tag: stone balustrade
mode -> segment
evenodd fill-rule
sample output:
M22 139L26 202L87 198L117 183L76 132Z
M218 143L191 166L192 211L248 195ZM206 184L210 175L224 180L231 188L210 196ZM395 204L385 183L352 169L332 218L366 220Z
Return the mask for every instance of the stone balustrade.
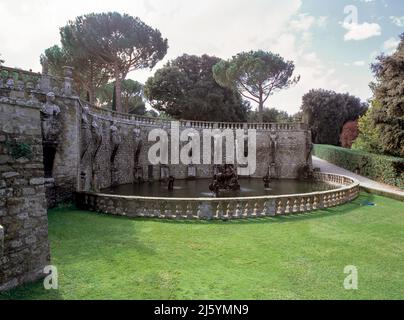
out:
M20 69L3 66L0 65L0 89L7 89L17 91L23 91L45 93L52 92L57 95L66 96L70 96L73 94L72 89L71 67L66 67L65 72L65 77L59 77L46 74L37 73Z
M301 130L308 130L307 124L299 122L271 123L259 123L225 122L194 121L190 120L179 120L180 127L202 129L219 129L223 130L228 129L232 130L241 129L254 129L260 131L278 131ZM88 107L91 115L105 120L116 121L125 123L145 126L145 125L170 128L171 124L171 120L168 120L131 114L121 113L108 109L92 106L85 102L81 101L81 104Z
M127 196L81 192L77 194L76 202L80 208L87 210L108 214L132 217L142 217L176 219L229 219L252 218L303 213L337 206L354 200L359 195L359 183L349 177L326 173L315 173L315 180L335 184L339 187L332 190L302 194L271 196L225 198L170 198Z
M52 91L55 95L66 96L75 96L72 87L73 83L71 67L65 67L65 72L64 77L59 77L47 74L37 73L20 69L3 66L0 65L0 89L5 89L17 91L23 91L45 93ZM240 129L254 129L260 131L285 131L308 130L307 124L299 122L271 123L252 123L230 122L217 122L184 120L180 120L180 126L199 129L229 129L233 130ZM122 113L103 108L92 106L76 97L82 106L86 106L90 108L90 113L98 117L106 120L122 122L126 123L170 128L172 121L156 118Z

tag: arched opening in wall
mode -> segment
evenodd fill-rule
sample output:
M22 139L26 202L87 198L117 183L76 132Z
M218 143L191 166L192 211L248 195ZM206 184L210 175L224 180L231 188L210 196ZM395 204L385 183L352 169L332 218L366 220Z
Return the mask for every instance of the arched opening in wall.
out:
M45 178L52 178L53 176L53 170L54 162L56 151L56 146L52 144L45 143L44 145L43 143L43 156L44 172Z

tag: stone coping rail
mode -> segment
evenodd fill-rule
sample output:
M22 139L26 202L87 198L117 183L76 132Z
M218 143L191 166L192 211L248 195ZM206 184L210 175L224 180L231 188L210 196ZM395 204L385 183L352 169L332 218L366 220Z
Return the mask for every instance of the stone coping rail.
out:
M90 105L86 102L80 101L81 105L89 108L91 114L96 117L111 121L115 121L119 120L129 124L139 125L146 125L164 127L170 127L172 121L178 121L181 127L188 127L202 129L229 129L233 130L240 129L250 129L272 131L299 130L307 130L307 124L300 122L288 122L266 123L229 122L215 122L205 121L183 120L169 120L143 116L116 112L109 109L97 107Z
M19 91L46 93L52 91L55 95L77 99L80 105L88 107L91 114L96 117L111 121L123 122L128 124L157 126L162 127L171 127L171 120L162 119L123 113L118 112L108 109L94 106L80 99L73 91L72 76L73 71L71 67L66 66L64 77L34 72L16 68L10 68L0 64L0 89ZM180 123L180 127L185 127L203 129L230 129L234 130L239 129L253 129L261 131L278 131L301 130L308 130L308 126L306 123L298 122L258 123L234 122L214 122L206 121L178 120Z
M310 212L315 210L337 206L354 200L359 194L359 182L346 176L326 173L314 173L315 181L321 181L339 186L336 189L318 192L298 194L266 196L221 198L178 198L156 197L128 196L87 192L78 192L75 197L78 207L86 210L109 214L132 217L144 217L170 219L220 219L225 220L229 219L252 218Z

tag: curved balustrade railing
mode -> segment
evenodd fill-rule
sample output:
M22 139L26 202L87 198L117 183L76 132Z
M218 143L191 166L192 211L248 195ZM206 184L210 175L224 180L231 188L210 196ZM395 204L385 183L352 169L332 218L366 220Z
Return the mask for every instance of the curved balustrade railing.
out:
M0 65L0 89L17 90L22 91L46 93L51 91L57 95L69 97L77 99L82 106L86 106L90 109L90 113L97 117L111 121L123 122L136 125L146 125L162 127L171 127L171 121L157 118L136 115L117 112L112 110L93 106L79 99L74 93L72 89L72 68L65 66L65 77L60 77L48 75ZM251 129L269 131L302 130L308 130L307 124L298 122L272 123L253 123L231 122L216 122L185 120L179 121L181 127L187 127L199 129L233 129Z
M230 129L234 130L237 129L250 129L274 131L293 130L307 130L307 125L304 123L296 122L274 123L253 123L231 122L214 122L204 121L182 120L178 120L180 127L188 127L200 129ZM146 125L162 127L171 127L171 120L168 120L131 114L121 113L108 109L92 106L85 102L81 101L81 104L87 106L89 109L91 114L102 119L112 121L122 121L129 124L140 125Z
M315 173L315 180L339 185L339 187L332 190L302 194L271 196L224 198L170 198L127 196L81 192L77 194L77 205L84 209L109 214L136 217L146 217L174 219L228 219L251 218L302 213L337 206L351 201L359 195L359 183L355 180L345 176L326 173Z
M70 87L72 79L70 77L69 69L66 70L66 77L60 77L42 74L15 68L12 68L0 65L0 89L6 89L22 91L34 91L44 93L53 92L57 95L70 95L73 93L65 89L67 81Z

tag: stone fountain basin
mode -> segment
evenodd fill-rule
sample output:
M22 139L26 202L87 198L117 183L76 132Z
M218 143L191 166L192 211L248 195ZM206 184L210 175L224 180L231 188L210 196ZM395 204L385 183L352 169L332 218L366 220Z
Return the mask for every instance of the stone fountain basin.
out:
M332 207L346 203L355 199L359 194L359 182L346 176L327 173L314 173L315 181L327 183L334 186L334 189L307 193L275 195L249 196L239 197L196 197L192 198L180 197L150 197L88 192L78 192L76 196L76 204L83 209L108 214L132 217L144 217L170 219L220 219L225 220L229 219L252 218L281 215L304 213L320 209Z

